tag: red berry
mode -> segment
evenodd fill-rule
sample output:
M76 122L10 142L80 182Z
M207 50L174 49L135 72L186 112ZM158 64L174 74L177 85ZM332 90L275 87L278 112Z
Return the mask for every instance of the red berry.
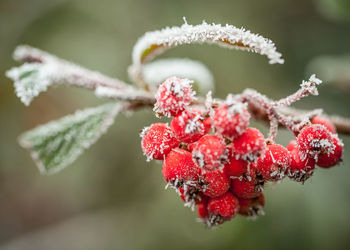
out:
M238 212L239 210L239 203L237 198L230 192L227 192L221 196L212 198L209 199L208 204L208 212L209 216L208 221L208 225L211 226L221 224L225 221L227 221L233 219Z
M227 192L230 187L231 182L229 178L226 174L224 170L216 169L218 170L208 171L203 170L201 175L200 178L200 184L202 187L202 192L207 196L212 197L216 197L221 195Z
M312 124L312 125L304 127L300 132L297 138L297 142L300 153L301 160L305 160L307 157L315 159L317 161L318 156L321 154L330 154L334 150L334 146L332 140L332 135L326 127L322 125L316 124Z
M208 203L209 197L202 195L202 197L201 201L196 204L197 206L197 213L200 219L202 219L206 224L208 217Z
M250 115L247 109L247 105L239 102L232 102L228 104L223 104L218 107L215 111L213 119L214 126L219 134L225 137L232 139L242 134L247 127L249 123Z
M254 219L259 215L264 215L264 211L263 210L265 203L264 194L260 192L259 196L251 199L246 199L238 198L240 207L239 214L241 215L250 217Z
M193 148L192 153L193 159L197 166L206 170L214 170L219 168L223 166L223 165L227 160L227 154L226 145L223 139L218 136L214 135L205 135L196 142Z
M257 170L255 167L251 166L249 173L249 175L244 178L237 179L233 179L231 183L231 190L236 196L240 198L249 199L254 198L259 196L263 189L264 182L258 174Z
M236 159L236 157L235 156L231 156L230 158L229 156L229 163L225 164L225 169L228 177L232 178L239 177L240 177L247 173L247 171L248 163L245 161L241 159Z
M184 110L186 106L187 106L191 103L194 93L191 86L191 81L187 79L182 79L174 77L168 78L160 85L156 94L156 103L154 111L159 112L168 117L176 115L180 112Z
M183 111L177 115L173 118L170 125L177 139L185 143L191 143L196 141L206 134L207 130L204 124L204 119L200 111L193 109L188 109Z
M290 158L288 150L284 147L278 144L267 145L264 155L260 156L257 161L257 167L264 180L277 181L283 179L288 166L290 165Z
M263 153L266 147L264 136L258 129L249 127L243 133L232 142L233 144L233 154L244 160L250 161L253 162Z
M297 147L297 144L295 140L292 140L287 147L288 151L289 150L291 161L290 165L287 170L288 176L289 177L294 180L299 182L303 182L303 183L312 176L314 171L315 165L315 160L311 158L306 158L303 162L300 158L300 153Z
M153 159L162 160L171 150L173 148L177 147L179 144L178 140L175 137L171 129L166 124L162 123L156 123L144 129L141 134L142 138L141 143L142 149L148 160Z
M313 124L317 124L324 125L330 132L334 134L335 132L336 134L336 129L334 125L328 118L321 116L317 116L313 117L311 121Z
M331 153L327 154L323 154L319 155L317 162L317 165L323 168L328 168L334 166L341 161L342 152L343 150L343 146L344 146L341 140L335 135L332 136L332 141L335 147Z
M191 153L183 149L175 148L168 154L164 161L162 170L165 181L177 187L182 187L185 185L190 185L194 186L198 185L198 180L200 172L199 168L195 166L194 162L192 161L192 157Z

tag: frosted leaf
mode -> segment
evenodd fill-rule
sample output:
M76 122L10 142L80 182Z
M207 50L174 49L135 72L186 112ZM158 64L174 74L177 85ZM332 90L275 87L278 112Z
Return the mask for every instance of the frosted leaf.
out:
M16 94L25 105L29 105L33 98L37 96L42 92L47 90L47 87L51 85L54 79L52 77L57 69L54 64L27 63L26 63L18 67L15 67L6 72L6 76L14 81L14 85Z
M256 52L256 53L267 56L271 64L278 63L282 64L284 62L281 57L281 53L277 52L275 45L272 41L242 28L237 28L234 26L226 24L225 26L218 24L209 24L203 21L203 23L199 25L190 25L185 22L182 26L168 27L161 30L150 32L148 32L138 40L134 47L132 57L134 67L138 67L143 63L150 60L155 56L170 48L186 44L201 44L205 43L212 44L216 44L222 47L233 48L243 50Z
M164 59L155 61L144 66L142 74L145 82L155 91L163 81L169 77L174 76L181 78L185 78L190 79L194 81L193 85L195 89L204 94L211 90L214 90L214 80L213 76L209 70L205 65L198 61L187 59Z
M30 151L31 155L42 174L54 174L70 164L99 138L108 128L114 121L115 117L121 109L121 104L109 103L97 107L84 109L73 114L40 126L22 134L19 138L20 145Z

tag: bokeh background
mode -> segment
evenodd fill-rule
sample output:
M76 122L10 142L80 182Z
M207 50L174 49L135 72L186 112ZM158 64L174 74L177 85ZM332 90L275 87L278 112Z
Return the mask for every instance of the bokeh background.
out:
M28 250L55 249L202 249L350 249L350 154L345 150L343 165L328 170L318 169L312 179L303 185L286 180L275 186L269 186L265 192L266 202L266 215L253 222L240 217L213 230L209 230L195 220L196 215L183 206L182 202L172 190L164 190L165 184L161 175L161 165L156 162L147 163L140 149L139 130L156 120L150 110L139 111L130 116L120 115L107 133L70 167L53 176L41 176L25 149L19 147L16 140L20 133L33 127L73 112L77 108L97 105L103 102L86 90L60 87L51 89L37 98L28 109L14 95L12 82L3 75L5 71L16 64L11 57L12 52L17 44L29 44L108 75L128 81L126 69L131 62L131 52L136 39L147 31L184 23L181 17L186 16L189 23L198 24L204 19L208 22L227 23L245 27L273 40L286 60L285 65L269 65L266 58L255 54L228 50L212 46L185 46L168 51L162 57L187 57L204 62L213 71L216 81L216 96L223 98L229 93L237 93L248 87L254 88L273 98L284 97L297 89L302 80L309 78L308 63L319 55L341 56L350 52L350 0L272 0L256 1L250 0L222 1L154 0L150 1L110 0L0 0L0 235L0 249L24 249ZM350 117L349 85L345 88L339 88L330 81L320 87L320 96L306 98L295 105L307 109L322 107L328 113ZM289 132L281 130L277 141L285 146L292 136ZM262 123L252 123L266 133L267 129ZM344 143L350 146L350 137L342 136Z

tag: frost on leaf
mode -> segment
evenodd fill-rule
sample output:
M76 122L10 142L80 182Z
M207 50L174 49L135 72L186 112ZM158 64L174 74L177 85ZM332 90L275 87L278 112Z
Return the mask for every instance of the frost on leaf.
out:
M48 86L52 84L53 80L51 76L53 75L52 73L58 69L52 65L48 64L32 63L26 63L21 66L13 68L6 72L6 76L14 80L14 85L16 94L25 105L29 105L33 98L39 95L41 92L46 91Z
M214 78L210 71L205 65L198 61L187 59L181 59L175 58L173 59L163 59L155 61L146 65L145 66L142 73L143 74L143 78L148 85L155 91L162 82L169 77L174 76L181 78L185 78L190 79L194 81L193 85L196 90L203 94L207 93L209 91L214 89Z
M71 163L97 140L108 128L114 121L114 119L120 110L120 104L110 103L97 107L85 109L52 122L40 126L22 134L19 139L20 145L30 151L33 159L43 174L52 174L59 171Z

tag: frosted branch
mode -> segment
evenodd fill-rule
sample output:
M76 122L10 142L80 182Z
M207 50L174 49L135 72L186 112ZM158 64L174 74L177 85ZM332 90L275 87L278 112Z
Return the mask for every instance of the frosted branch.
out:
M7 72L7 76L14 80L17 95L27 106L31 101L31 100L41 92L46 90L49 85L67 85L80 87L95 90L99 87L104 87L114 91L113 93L119 92L118 97L124 97L120 100L128 100L127 96L131 97L130 101L143 101L147 99L147 101L153 101L153 98L149 98L149 94L119 80L105 76L98 72L86 69L80 66L56 57L48 53L29 46L18 46L14 53L14 59L21 62L25 62L24 65L12 69ZM138 96L130 96L131 92L138 92ZM113 99L117 99L115 94Z

